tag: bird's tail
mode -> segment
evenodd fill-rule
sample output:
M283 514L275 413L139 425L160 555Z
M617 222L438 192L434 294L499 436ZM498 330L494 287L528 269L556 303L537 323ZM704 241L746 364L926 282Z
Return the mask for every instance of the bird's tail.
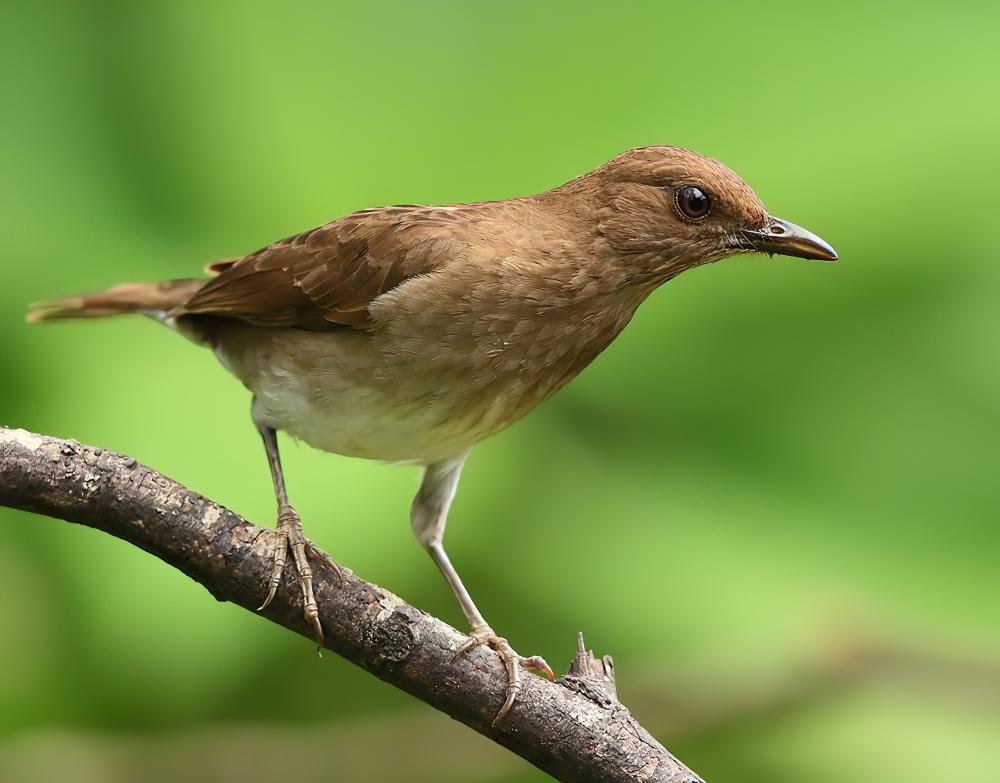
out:
M26 319L30 324L64 319L97 317L133 313L140 313L162 318L164 314L184 304L207 281L203 279L180 279L153 283L122 283L103 291L38 302L31 304Z

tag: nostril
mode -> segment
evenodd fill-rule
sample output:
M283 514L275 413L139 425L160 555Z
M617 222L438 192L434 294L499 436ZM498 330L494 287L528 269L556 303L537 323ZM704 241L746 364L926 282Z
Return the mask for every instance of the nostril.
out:
M771 233L780 235L784 233L786 229L780 225L773 225L770 229Z

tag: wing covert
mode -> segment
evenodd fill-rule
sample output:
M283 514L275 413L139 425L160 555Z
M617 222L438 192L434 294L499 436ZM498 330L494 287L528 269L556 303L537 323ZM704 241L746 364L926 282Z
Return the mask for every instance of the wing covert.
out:
M476 219L466 208L403 206L361 211L275 243L237 260L225 260L208 266L216 274L179 310L178 314L206 314L236 318L258 326L329 330L367 325L370 320L368 305L376 298L410 278L439 268L463 246L457 227Z

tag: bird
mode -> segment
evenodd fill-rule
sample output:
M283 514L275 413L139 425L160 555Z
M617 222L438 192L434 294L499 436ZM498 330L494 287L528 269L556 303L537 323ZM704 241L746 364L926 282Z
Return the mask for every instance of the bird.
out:
M510 712L523 685L521 669L554 678L551 668L541 656L522 656L486 621L449 558L444 545L445 524L466 458L476 444L516 422L574 378L618 336L650 292L685 271L742 253L760 253L832 261L838 256L831 246L807 229L770 215L757 195L738 175L718 161L682 147L655 145L627 150L594 169L549 190L527 197L440 206L410 204L359 210L242 256L209 263L206 277L120 284L102 291L35 303L29 307L28 322L136 313L150 316L210 351L251 392L251 418L263 441L278 508L273 559L263 610L274 599L290 554L302 597L303 613L321 644L323 632L313 587L314 563L337 569L332 559L308 539L286 490L276 433L282 431L321 450L347 456L421 466L423 477L410 509L411 529L446 579L469 624L468 638L456 650L456 657L480 645L496 651L506 671L506 692L494 723Z

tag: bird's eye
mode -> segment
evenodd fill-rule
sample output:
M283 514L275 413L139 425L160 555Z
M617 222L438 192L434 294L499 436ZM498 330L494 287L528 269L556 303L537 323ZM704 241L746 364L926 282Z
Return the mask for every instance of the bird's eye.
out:
M686 186L676 191L675 196L675 201L678 209L684 217L691 219L699 219L704 217L709 213L711 205L709 197L703 190L695 186Z

